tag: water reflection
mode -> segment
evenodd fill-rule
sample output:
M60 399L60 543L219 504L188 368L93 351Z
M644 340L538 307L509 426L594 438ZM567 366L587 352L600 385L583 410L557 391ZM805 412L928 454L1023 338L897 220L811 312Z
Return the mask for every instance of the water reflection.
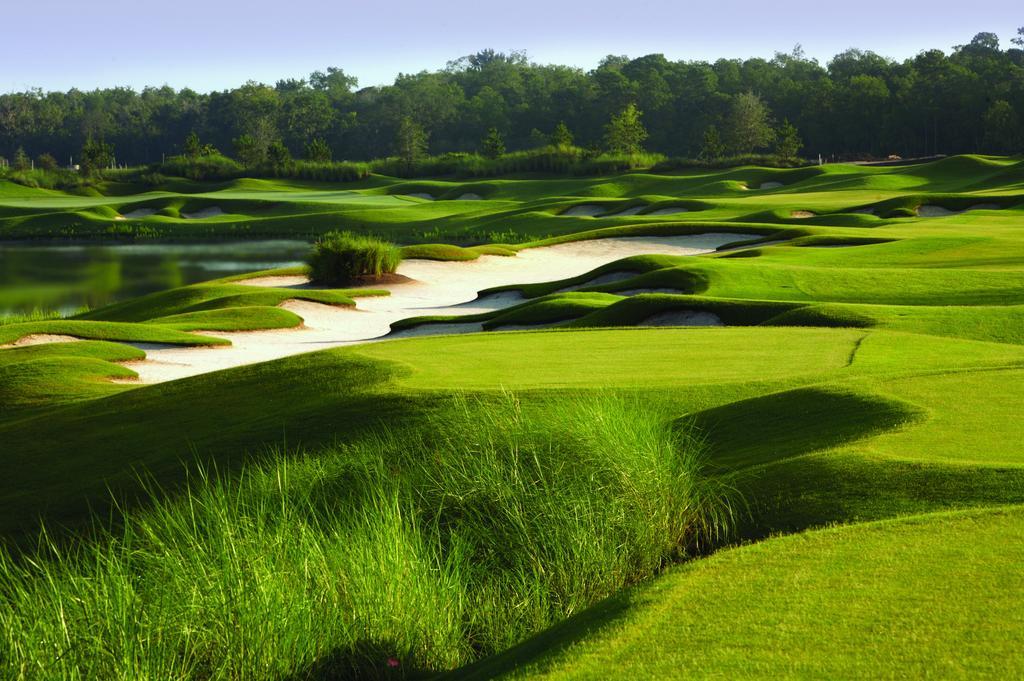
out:
M96 307L139 295L238 273L301 264L310 247L304 241L276 240L232 243L154 244L96 244L0 243L0 314L26 313L36 309L72 312L84 306Z

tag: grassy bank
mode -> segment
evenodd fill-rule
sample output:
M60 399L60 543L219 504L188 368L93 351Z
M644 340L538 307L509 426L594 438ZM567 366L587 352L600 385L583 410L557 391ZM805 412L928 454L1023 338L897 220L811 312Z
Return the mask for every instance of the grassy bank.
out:
M401 674L449 668L504 649L663 567L667 562L724 538L733 522L727 487L703 473L699 443L671 427L671 419L622 398L590 396L562 402L552 409L526 411L512 394L488 400L457 400L414 431L382 430L356 443L287 461L278 456L233 478L201 473L181 496L128 516L120 529L100 532L89 544L67 549L53 547L29 559L0 565L0 584L9 607L0 615L1 663L27 677L98 678L269 678L297 673L366 678Z

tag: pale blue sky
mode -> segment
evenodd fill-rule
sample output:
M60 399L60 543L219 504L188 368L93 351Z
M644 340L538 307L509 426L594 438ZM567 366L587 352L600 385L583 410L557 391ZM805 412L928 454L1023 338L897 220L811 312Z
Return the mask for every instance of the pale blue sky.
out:
M807 54L823 62L846 47L858 47L901 59L931 47L947 50L984 30L999 34L1004 48L1024 20L1020 1L866 0L831 2L824 0L699 0L599 0L560 2L553 0L406 2L391 0L251 0L237 3L214 0L89 0L7 1L0 12L0 44L4 58L0 66L0 92L30 88L63 89L74 87L168 85L205 91L236 86L249 78L269 83L335 65L358 77L361 86L392 82L396 73L442 68L446 61L484 48L525 50L534 61L592 68L606 54L642 55L659 51L671 59L768 56L801 42Z

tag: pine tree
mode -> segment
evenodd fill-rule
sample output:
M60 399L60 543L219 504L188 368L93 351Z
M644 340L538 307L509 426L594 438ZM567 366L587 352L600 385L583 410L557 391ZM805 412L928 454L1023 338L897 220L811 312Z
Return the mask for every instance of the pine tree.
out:
M569 147L573 145L574 137L572 133L563 121L559 121L551 135L550 140L552 145L560 148L565 147Z
M718 128L714 125L710 125L705 131L703 135L702 145L699 157L703 160L710 161L721 158L725 152L725 148Z
M31 162L23 147L18 147L14 156L12 166L16 171L22 171L29 170L31 166Z
M184 144L184 152L186 156L194 159L199 157L203 149L196 131L192 131L186 138Z
M406 171L411 171L415 163L428 151L428 133L408 115L401 120L396 136L395 151L406 167Z
M492 127L488 131L482 142L482 154L486 157L492 159L497 159L505 153L505 144L502 136L498 130Z
M788 160L797 158L799 152L803 147L803 143L795 126L790 123L788 119L784 119L782 124L778 130L776 148L776 153L780 158Z
M323 138L315 138L305 145L304 153L305 159L312 162L327 163L332 160L332 152L330 147Z
M608 152L623 154L634 154L643 151L642 142L647 138L648 134L641 122L642 113L631 102L619 115L614 115L605 127L605 147Z

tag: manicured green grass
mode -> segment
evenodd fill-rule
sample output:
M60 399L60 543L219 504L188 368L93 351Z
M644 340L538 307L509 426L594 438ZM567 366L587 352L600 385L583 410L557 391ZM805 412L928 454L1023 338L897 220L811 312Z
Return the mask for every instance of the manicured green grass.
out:
M1016 650L1024 639L1018 565L1024 522L1024 424L1017 413L1024 400L1024 252L1020 228L1024 167L1019 159L960 157L918 166L887 168L836 165L788 170L753 168L597 177L402 182L378 176L338 189L312 183L248 180L203 186L181 181L142 196L79 196L0 185L0 235L103 234L113 211L144 204L162 212L135 222L159 235L311 235L342 227L406 243L403 256L463 260L580 238L715 232L759 235L761 242L700 257L639 256L560 282L518 287L529 300L500 312L457 318L493 327L567 322L565 329L415 338L307 354L153 386L131 387L107 379L128 378L141 350L99 341L0 350L0 536L12 544L4 571L0 665L30 679L45 659L65 676L130 678L414 676L452 670L455 678L884 677L1002 678L1018 675ZM148 342L207 342L185 331L289 327L299 319L277 305L291 298L351 306L355 291L248 287L238 282L256 273L163 292L63 320L31 320L0 326L0 340L35 332ZM694 481L728 486L737 545L705 532L707 555L673 567L672 560L689 554L706 506L688 504ZM672 309L714 313L725 328L623 328ZM30 563L41 516L59 548ZM921 204L960 210L988 202L999 207L930 218L913 216ZM555 292L621 270L637 276L569 293ZM181 214L215 206L226 214L188 221ZM601 205L599 217L562 215L579 205ZM93 511L115 532L86 532ZM679 291L622 296L632 288ZM650 216L670 204L690 212ZM696 443L705 459L693 478Z
M1024 641L1024 621L1020 609L1024 578L1018 566L1024 558L1024 510L1020 506L982 511L931 514L892 521L819 530L725 551L677 568L649 585L618 596L591 612L584 613L536 642L457 678L494 678L607 679L611 670L627 670L635 678L864 678L868 677L1007 678L1024 673L1017 650Z

